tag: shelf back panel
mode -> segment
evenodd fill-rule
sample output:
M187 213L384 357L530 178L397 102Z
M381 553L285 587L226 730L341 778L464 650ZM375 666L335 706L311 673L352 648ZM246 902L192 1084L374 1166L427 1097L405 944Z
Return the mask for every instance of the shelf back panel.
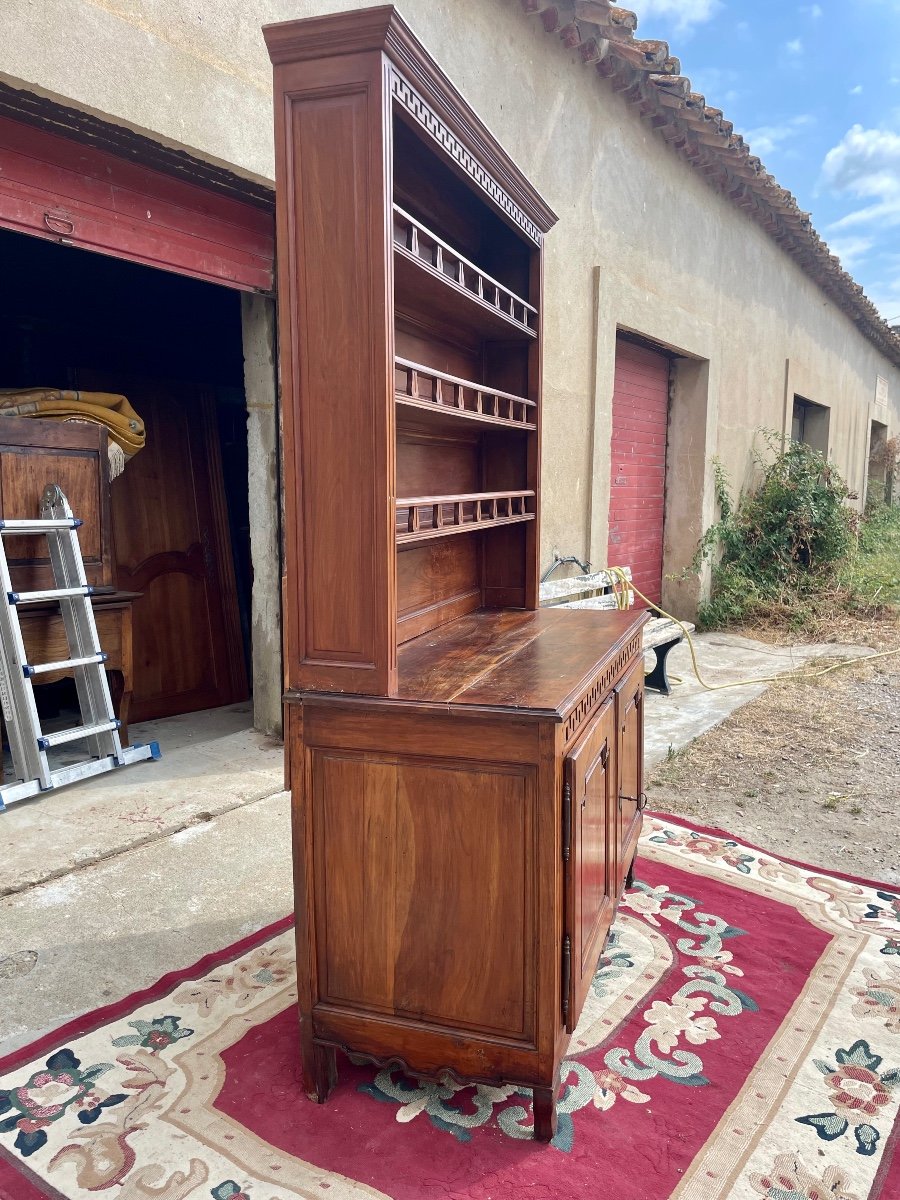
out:
M401 551L397 558L398 582L398 641L402 643L481 607L482 593L480 581L481 566L478 534L429 541Z
M478 380L484 370L484 358L480 345L466 346L439 336L397 313L395 327L395 343L398 356L450 374Z
M399 435L397 441L397 498L433 495L469 494L481 490L480 446L478 436L464 440L445 437L430 438L423 435L405 436Z

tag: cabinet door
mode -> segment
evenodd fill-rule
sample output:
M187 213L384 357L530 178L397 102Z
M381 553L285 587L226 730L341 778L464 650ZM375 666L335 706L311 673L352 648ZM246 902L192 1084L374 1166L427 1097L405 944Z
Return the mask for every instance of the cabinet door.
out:
M134 603L134 696L131 707L131 721L143 721L239 702L248 696L230 536L212 394L195 384L138 377L118 377L113 389L109 377L94 375L93 386L126 391L147 426L147 445L112 484L111 495L118 586L142 594Z
M616 793L613 751L616 733L615 700L611 697L601 708L565 762L564 781L564 858L567 852L566 927L563 948L563 999L567 1030L574 1030L601 953L612 917L615 880Z
M615 690L617 709L618 737L617 757L618 787L618 884L621 888L634 854L642 822L641 812L644 804L643 791L643 693L644 677L643 662L641 658Z

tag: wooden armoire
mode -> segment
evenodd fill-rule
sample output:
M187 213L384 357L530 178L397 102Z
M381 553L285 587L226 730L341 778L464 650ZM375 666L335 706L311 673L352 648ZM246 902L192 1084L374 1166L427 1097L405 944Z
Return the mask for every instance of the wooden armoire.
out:
M307 1093L324 1102L336 1081L336 1047L404 1067L411 1073L532 1087L536 1138L553 1137L559 1071L635 852L642 805L642 614L538 609L540 468L542 245L556 218L391 6L271 25L264 32L274 68L278 244L286 534L286 758L292 792L301 1049Z

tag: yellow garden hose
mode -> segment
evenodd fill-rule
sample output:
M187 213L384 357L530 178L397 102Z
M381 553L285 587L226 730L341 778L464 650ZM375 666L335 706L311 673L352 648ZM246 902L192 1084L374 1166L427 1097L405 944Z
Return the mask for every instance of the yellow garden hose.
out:
M640 598L650 607L674 623L682 630L690 652L694 674L702 687L711 691L763 683L772 683L792 679L797 681L816 678L847 666L900 654L900 647L886 651L878 652L859 658L844 660L820 670L799 674L763 677L741 680L720 684L708 684L701 675L694 642L689 630L678 618L667 612L641 592L621 567L607 567L607 573L613 578L613 591L618 609L625 610L630 606L629 591Z

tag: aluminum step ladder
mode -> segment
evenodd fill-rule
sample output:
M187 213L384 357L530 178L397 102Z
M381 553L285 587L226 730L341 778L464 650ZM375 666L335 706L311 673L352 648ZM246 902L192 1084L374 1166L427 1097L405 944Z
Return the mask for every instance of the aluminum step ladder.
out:
M157 742L122 748L118 731L121 723L115 716L104 665L107 657L100 646L90 597L94 590L87 582L77 531L82 521L74 517L67 499L58 485L49 485L42 495L40 519L0 519L0 699L11 751L14 781L0 786L0 812L12 803L142 760L161 757ZM66 632L69 657L56 662L30 663L27 658L18 613L19 606L57 600ZM74 674L82 723L70 729L42 733L32 684L42 675L64 669ZM12 586L3 535L46 535L55 588L17 593ZM88 758L71 765L52 770L47 751L77 740L86 742Z

